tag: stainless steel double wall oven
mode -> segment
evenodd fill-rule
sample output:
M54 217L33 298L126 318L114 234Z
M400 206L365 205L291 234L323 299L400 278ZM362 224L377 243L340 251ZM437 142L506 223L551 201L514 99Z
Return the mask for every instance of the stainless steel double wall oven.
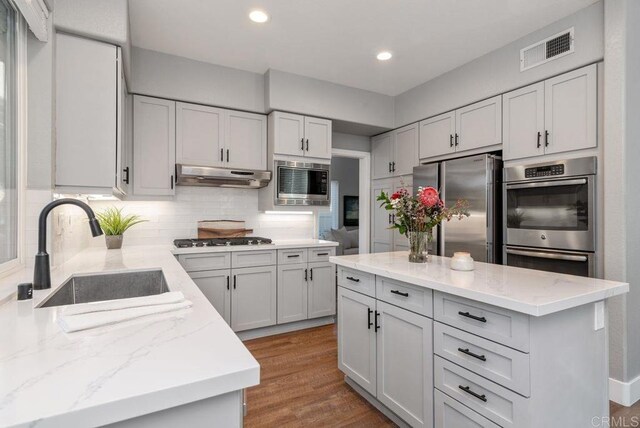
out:
M530 165L509 167L504 169L503 214L505 246L502 261L507 265L590 277L596 276L596 196L596 182L597 162L595 157L580 158Z

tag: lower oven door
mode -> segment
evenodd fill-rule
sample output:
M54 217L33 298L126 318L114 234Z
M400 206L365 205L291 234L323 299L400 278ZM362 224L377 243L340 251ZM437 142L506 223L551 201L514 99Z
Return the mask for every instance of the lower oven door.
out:
M519 247L505 246L504 257L504 264L511 266L553 272L588 277L595 277L595 254L587 252L565 251L559 251L543 249L536 249Z

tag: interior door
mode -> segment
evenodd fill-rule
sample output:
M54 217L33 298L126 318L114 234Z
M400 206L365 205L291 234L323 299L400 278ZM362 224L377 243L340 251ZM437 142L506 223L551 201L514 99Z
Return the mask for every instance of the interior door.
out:
M395 176L407 175L412 173L413 167L418 165L419 161L418 147L419 143L418 132L418 124L416 123L399 129L395 131L394 158L392 166L392 171Z
M277 274L275 266L265 266L234 269L232 271L232 301L231 324L234 331L240 331L273 325L277 322L276 304L276 293L277 287L276 282Z
M175 102L167 100L143 96L134 95L134 166L133 175L134 195L175 195L175 136Z
M334 265L327 262L314 262L308 264L309 270L308 305L308 319L319 317L335 315L336 309L336 274Z
M502 104L501 95L456 110L456 125L458 136L458 141L454 143L457 152L460 151L469 150L502 144Z
M190 277L214 307L219 314L223 317L227 324L231 324L231 302L230 279L231 272L228 268L223 270L218 270L198 272L194 272L190 273Z
M507 160L524 158L544 154L544 81L503 95L503 158Z
M371 239L373 253L384 252L388 252L392 250L393 235L390 227L392 224L392 213L381 206L381 202L376 200L382 191L388 194L392 193L393 189L391 180L388 179L384 180L374 180L372 183L372 191L371 200L372 206L371 210L372 224Z
M267 120L266 116L258 114L236 111L226 110L225 115L225 148L230 152L226 158L228 167L233 168L263 170L267 170Z
M376 394L376 336L374 324L374 315L376 300L372 298L338 286L338 316L341 321L337 324L338 332L338 368L373 396Z
M597 141L597 68L595 64L545 81L545 121L546 129L549 133L547 142L546 153L557 153L596 147Z
M225 110L217 108L178 102L176 106L176 163L189 165L206 166L223 166L227 163L224 151L224 120Z
M302 264L280 265L278 269L277 306L277 322L280 324L307 319L308 283L308 272L307 263Z
M331 159L332 139L332 124L331 120L309 117L305 117L304 120L305 144L305 156L308 157L327 159Z
M377 397L381 402L413 427L431 427L433 415L433 368L432 320L392 305L376 301L380 327L377 333Z
M372 178L377 179L390 177L392 176L391 165L393 153L393 147L395 135L392 131L378 136L371 138L372 168Z
M304 156L304 116L294 114L278 112L274 112L272 118L273 122L275 139L274 144L274 153L283 155Z
M419 123L419 158L422 160L454 152L455 151L454 142L454 136L456 132L456 111L451 111L446 113L424 120Z

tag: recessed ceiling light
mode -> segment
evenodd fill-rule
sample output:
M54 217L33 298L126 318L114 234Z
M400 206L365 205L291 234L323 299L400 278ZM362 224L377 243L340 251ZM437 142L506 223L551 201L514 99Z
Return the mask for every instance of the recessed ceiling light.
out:
M391 53L387 51L384 51L377 54L377 59L381 61L385 61L390 59L392 58L392 54Z
M258 10L254 10L250 12L249 17L253 22L259 23L263 23L269 20L269 16L264 11Z

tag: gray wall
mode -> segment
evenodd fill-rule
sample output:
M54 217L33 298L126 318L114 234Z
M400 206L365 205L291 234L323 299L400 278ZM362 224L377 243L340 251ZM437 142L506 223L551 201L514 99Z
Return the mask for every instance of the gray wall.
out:
M367 152L371 152L371 145L370 138L366 136L342 133L336 132L332 132L332 147L340 149L360 151Z
M123 52L125 72L126 76L130 76L131 68L131 50L128 0L55 0L54 8L54 25L57 30L79 35L111 43L120 46Z
M572 15L462 66L397 96L395 100L395 128L463 106L567 71L603 59L603 3L599 2ZM535 42L571 27L575 26L575 49L574 53L521 73L519 61L519 50Z
M342 227L344 223L344 200L343 196L359 196L359 159L347 158L333 157L331 161L331 181L339 181L339 227Z
M384 127L393 127L394 107L394 98L389 96L294 74L270 69L266 74L266 92L265 101L267 110L281 110L369 125Z
M637 161L640 157L640 147L638 143L640 136L640 85L637 78L640 74L640 30L637 24L640 20L640 3L636 0L607 0L605 4L605 63L604 132L605 136L604 155L605 180L603 193L607 210L605 214L605 278L630 282L630 291L627 295L611 299L609 303L610 341L610 376L626 383L640 375L640 264L637 259L640 254L640 226L635 219L640 211L640 196L636 188L640 182L640 171L637 166Z
M51 189L53 184L53 157L54 89L53 81L54 77L54 36L50 37L48 42L40 42L29 31L27 45L27 82L28 100L27 113L28 117L27 124L27 187L31 189ZM52 33L52 19L50 18L48 24L50 36Z
M130 91L135 93L159 97L249 111L261 113L265 113L264 100L264 75L244 71L197 61L181 57L134 47L132 53L132 78Z

